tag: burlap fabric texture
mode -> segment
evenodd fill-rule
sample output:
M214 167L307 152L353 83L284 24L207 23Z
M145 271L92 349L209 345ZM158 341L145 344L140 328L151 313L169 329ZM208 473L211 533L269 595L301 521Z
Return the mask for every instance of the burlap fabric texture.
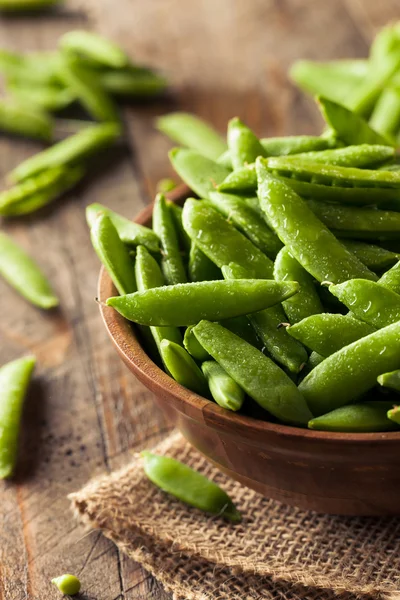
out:
M212 466L178 434L174 434L155 449L159 453L164 453L184 462L214 480L228 492L243 515L243 523L232 525L217 517L211 517L172 498L156 488L144 475L139 457L122 470L95 480L71 497L73 508L79 519L91 527L99 529L128 555L142 564L178 599L193 600L306 600L357 600L400 600L400 519L352 518L324 515L303 511L263 497L227 477Z

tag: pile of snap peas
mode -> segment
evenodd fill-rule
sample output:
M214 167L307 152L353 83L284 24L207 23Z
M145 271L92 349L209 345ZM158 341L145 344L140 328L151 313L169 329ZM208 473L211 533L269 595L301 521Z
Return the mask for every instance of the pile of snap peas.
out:
M120 293L106 302L138 327L147 351L178 383L229 410L252 414L256 403L258 418L316 430L344 432L382 432L400 429L400 409L397 405L400 387L400 171L395 127L376 126L378 108L400 67L400 28L397 24L380 32L374 43L362 83L357 74L353 100L344 102L337 83L334 98L323 77L318 90L314 72L323 66L300 63L292 69L292 76L306 88L319 92L316 101L327 126L321 135L261 139L237 117L229 121L226 141L204 121L183 112L159 117L156 127L182 146L169 152L173 168L197 197L189 197L181 208L159 194L154 205L152 230L131 224L129 237L121 217L97 205L89 207L87 215L94 247ZM353 60L340 70L335 62L329 69L341 74L348 67L347 87L356 64Z

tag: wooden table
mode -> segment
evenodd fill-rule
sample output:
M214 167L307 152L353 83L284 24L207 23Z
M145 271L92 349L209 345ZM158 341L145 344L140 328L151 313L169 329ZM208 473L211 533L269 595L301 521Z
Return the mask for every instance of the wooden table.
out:
M319 0L200 0L190 3L180 0L87 0L87 5L73 1L57 16L0 19L0 46L20 50L53 49L60 34L72 28L87 27L109 35L122 44L135 59L163 68L174 86L169 101L138 104L124 109L128 145L100 158L97 175L65 199L32 216L1 224L40 262L61 298L61 310L50 315L32 308L0 280L1 316L0 364L27 353L35 352L40 366L26 404L19 467L14 481L0 484L0 598L10 600L60 598L50 582L52 577L68 571L81 577L87 597L99 600L167 599L171 597L141 567L119 553L115 546L96 532L86 534L72 519L66 494L79 488L93 475L113 469L126 462L133 451L155 443L170 429L162 416L153 407L151 394L128 373L109 342L94 301L99 263L91 247L84 215L85 206L96 200L131 217L154 197L157 180L172 174L166 155L170 143L152 128L153 116L178 108L198 113L224 131L228 119L238 114L262 136L319 132L320 120L312 101L293 88L286 76L288 67L295 58L363 57L376 30L390 20L400 17L398 0L338 0L330 3ZM0 168L3 175L28 155L39 149L36 144L2 138L0 142Z

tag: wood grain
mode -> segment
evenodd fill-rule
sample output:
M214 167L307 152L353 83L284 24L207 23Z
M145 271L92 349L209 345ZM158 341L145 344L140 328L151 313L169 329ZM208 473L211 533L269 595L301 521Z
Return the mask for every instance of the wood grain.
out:
M72 521L66 496L99 471L110 470L127 461L130 451L155 442L169 426L152 405L151 394L127 372L108 341L94 299L99 264L91 249L84 219L84 206L93 201L102 202L130 217L153 198L158 180L172 174L165 155L171 144L152 128L154 116L175 109L191 110L212 121L223 133L228 118L238 114L261 135L319 132L321 122L312 103L291 86L285 72L296 57L324 58L366 55L368 40L381 25L397 16L397 0L351 0L332 2L310 0L200 0L189 5L181 0L70 0L60 17L0 19L0 45L17 49L52 49L61 32L84 25L116 38L139 61L148 62L164 70L174 84L169 100L129 106L124 111L129 143L126 149L109 153L98 162L95 176L64 200L37 215L2 225L41 263L61 298L61 310L49 316L32 308L0 281L2 316L0 327L0 362L34 351L39 359L38 373L27 403L20 465L15 482L0 483L0 600L59 598L58 592L48 583L52 577L66 571L80 573L88 598L113 600L118 598L165 600L170 597L137 565L119 555L114 546L94 532L88 535ZM39 146L2 137L0 141L0 177Z

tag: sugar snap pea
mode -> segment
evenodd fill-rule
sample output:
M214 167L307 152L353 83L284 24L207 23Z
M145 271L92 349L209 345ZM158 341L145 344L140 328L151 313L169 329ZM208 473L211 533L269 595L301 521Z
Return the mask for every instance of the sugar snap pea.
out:
M194 360L186 350L179 344L165 338L161 340L159 347L162 359L168 373L179 383L183 386L200 395L205 397L209 397L209 392L205 377L200 369Z
M190 249L188 267L189 278L191 282L208 281L222 279L221 271L214 262L211 261L196 244L192 244Z
M58 305L58 299L54 294L47 280L37 265L9 236L0 231L0 275L25 298L34 305L44 309L50 309Z
M115 96L119 96L127 98L143 98L155 96L163 92L166 88L168 83L165 77L157 73L152 72L148 70L140 70L129 68L124 69L102 71L99 75L99 80L103 88L110 94Z
M174 202L167 200L167 204L172 215L174 224L178 235L179 243L181 251L186 258L189 254L191 247L192 243L190 238L186 232L183 226L182 219L182 214L183 210L181 206L180 206ZM159 193L164 193L160 191Z
M397 293L400 294L400 260L390 269L383 274L378 281L379 285L380 285Z
M210 356L199 343L193 332L194 325L190 325L185 331L183 343L185 348L189 353L192 356L197 360L202 362L210 359Z
M383 135L387 137L393 136L398 133L400 126L400 87L390 86L383 90L375 106L370 119L369 122L372 128Z
M242 406L245 398L245 394L243 390L236 382L216 361L210 360L204 361L201 367L209 386L211 394L216 403L223 408L233 411L238 411Z
M397 368L400 363L400 323L396 322L354 342L344 347L324 360L321 364L314 368L299 385L299 390L303 395L314 416L320 416L335 409L348 404L374 386L377 378L380 374Z
M387 416L390 420L394 421L397 425L400 425L400 410L399 406L396 406L394 407L388 411Z
M53 122L50 116L32 103L14 100L0 100L0 130L16 135L27 137L44 141L51 141L53 136L54 128Z
M345 247L355 254L356 257L366 266L373 271L381 271L393 265L399 258L399 254L390 251L379 246L358 241L342 239L342 242Z
M182 326L194 324L203 318L214 320L229 318L259 311L267 307L272 306L293 295L298 291L298 284L294 282L280 283L268 280L251 279L232 281L207 281L174 285L107 299L107 305L112 306L128 319L144 325L169 326Z
M342 105L338 103L323 97L318 97L318 104L323 117L327 123L337 134L340 139L347 145L367 144L392 145L391 140L372 129L368 123L363 117Z
M349 237L355 239L379 240L398 239L400 232L400 213L393 211L388 211L369 207L351 206L336 204L311 199L306 202L315 215L330 229L337 235L341 237Z
M367 432L376 432L396 430L399 427L387 417L387 412L392 408L393 404L388 401L377 400L379 401L368 401L358 404L340 407L328 413L315 418L310 421L308 425L310 429L325 431L348 432L360 433Z
M6 77L7 81L11 79L15 82L25 83L25 85L32 84L34 86L41 85L60 84L57 74L59 62L59 58L57 54L52 52L41 52L39 57L37 53L31 53L28 55L21 54L4 49L0 49L0 70Z
M38 11L50 8L61 2L61 0L0 0L0 11L13 13L11 12Z
M352 145L342 148L338 148L319 151L308 152L296 154L296 158L298 159L332 165L350 167L369 167L376 166L395 157L395 151L392 146L382 145L361 144L359 145Z
M55 578L51 582L58 588L60 592L64 595L72 596L78 594L81 588L81 583L79 579L75 576L70 574L65 574Z
M37 106L43 111L57 111L65 108L71 104L76 99L71 90L54 84L43 84L32 86L29 82L25 82L14 78L7 78L7 90L19 101L25 104L30 103Z
M260 311L254 314L248 315L250 321L258 337L263 343L264 347L275 361L283 365L293 373L297 373L301 371L307 361L307 354L303 346L288 336L285 328L279 327L282 322L286 320L285 314L281 306L276 306L269 309ZM241 279L246 276L247 270L242 266L231 263L222 267L223 276L227 279Z
M119 237L118 233L110 218L105 213L99 213L90 228L90 233L92 244L100 260L106 269L118 291L121 294L129 294L136 291L136 284L134 267L133 262L126 247Z
M7 217L24 215L29 214L39 209L48 204L76 185L83 177L85 173L85 169L78 165L73 166L57 167L44 171L33 177L25 180L10 189L0 193L0 215Z
M257 176L255 168L255 162L236 169L231 173L229 173L225 179L219 184L217 188L219 192L224 192L240 194L254 194L257 188Z
M217 160L220 155L226 151L227 146L218 132L202 119L193 114L182 112L175 112L159 117L156 121L156 127L175 142L197 152L207 158L214 161Z
M288 318L289 322L293 324L313 314L322 313L323 308L315 287L313 279L291 254L288 248L284 247L279 252L275 261L274 272L274 276L277 281L297 281L300 286L299 293L292 298L287 300L282 303L285 312Z
M74 94L91 116L100 121L109 122L119 122L119 117L115 106L111 98L98 82L97 76L88 69L83 66L77 58L68 56L61 62L60 71L60 77L65 86L72 90Z
M155 201L153 212L153 229L160 239L162 252L162 268L167 284L173 284L184 283L188 280L180 251L178 237L172 214L169 208L165 198L162 194L158 194Z
M377 379L378 383L382 386L400 392L400 371L398 368L397 370L379 375Z
M238 231L219 213L206 203L189 198L185 203L183 211L183 225L193 242L220 268L225 265L233 262L247 269L248 277L263 278L273 278L273 262L243 235Z
M227 168L221 165L193 150L182 148L176 148L170 151L169 156L171 163L175 170L182 179L198 196L207 198L209 193L215 190L216 186L222 182L231 171Z
M377 282L369 281L362 279L353 279L337 285L330 286L329 291L350 309L357 318L377 328L385 327L400 320L400 295L389 289L382 286Z
M82 30L74 30L68 32L61 36L59 43L60 48L65 51L82 56L103 66L119 69L125 67L129 64L129 59L122 49L118 45L98 34L93 32Z
M143 451L142 455L144 459L144 470L146 475L155 485L183 502L208 513L219 515L233 522L241 521L241 516L228 495L216 484L197 472L177 460Z
M282 182L270 176L263 159L259 158L257 162L257 167L259 186L259 197L261 206L282 242L287 245L291 253L306 270L320 282L328 280L334 282L345 281L353 277L363 277L374 280L376 276L363 265L350 251L346 249L314 214L297 194Z
M312 351L309 357L309 359L306 366L309 370L311 370L321 363L325 358L325 357L314 351Z
M246 164L253 163L258 156L266 156L265 151L259 140L252 130L243 123L239 118L235 117L228 122L228 134L227 136L228 146L233 167L235 169L242 167Z
M363 337L369 335L375 331L374 327L362 321L347 315L325 313L321 314L316 314L306 318L290 327L287 328L287 332L306 347L324 357L329 356L344 347Z
M216 192L209 193L208 201L214 209L222 214L257 247L273 260L282 247L282 244L276 235L267 225L264 218L248 204L243 201L242 199L230 194L223 194Z
M137 287L139 292L143 292L146 290L161 287L166 283L160 268L156 260L152 257L144 246L139 245L137 248L135 264L135 275ZM178 328L174 327L158 327L154 326L149 328L159 351L161 355L160 344L163 339L167 339L178 344L182 345L182 337Z
M144 245L151 253L158 253L160 250L160 242L156 233L152 230L130 220L115 212L103 205L98 203L93 203L86 208L86 219L90 228L100 213L107 215L111 220L118 233L119 237L126 245L131 246Z
M193 330L199 342L222 367L240 386L251 397L263 408L284 422L299 425L305 425L310 419L310 412L296 386L288 376L270 359L258 350L219 324L206 321L201 321Z
M4 365L0 369L0 480L12 476L16 463L19 432L23 405L27 390L36 361L35 357L29 356L27 357L15 360Z
M10 173L9 178L14 184L33 176L46 169L58 166L63 166L71 163L76 164L91 155L108 147L116 140L120 133L120 129L118 125L109 123L86 127L77 133L24 161Z

